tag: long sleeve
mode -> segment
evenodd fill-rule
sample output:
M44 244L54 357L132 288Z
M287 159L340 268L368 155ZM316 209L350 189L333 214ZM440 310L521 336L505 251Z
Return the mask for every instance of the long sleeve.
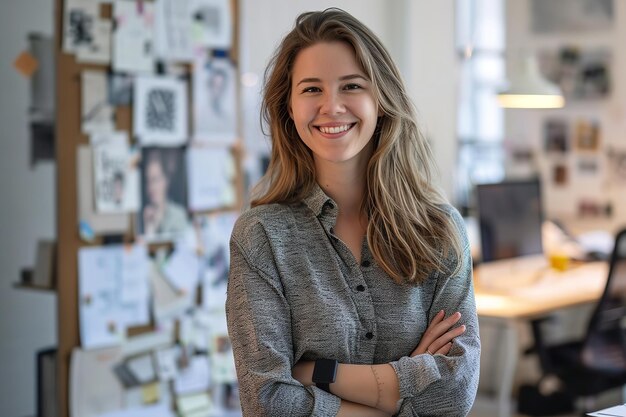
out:
M339 398L315 387L305 387L291 376L291 369L294 363L290 305L285 297L283 287L274 263L269 245L263 233L244 233L243 245L238 242L236 229L231 240L231 266L228 287L226 307L228 330L232 342L239 385L241 402L244 417L280 416L336 416L340 403Z
M472 265L469 245L462 219L456 210L452 210L452 216L460 234L463 251L461 260L451 260L451 263L462 262L459 274L452 276L437 275L437 288L430 312L429 323L440 309L446 311L446 316L458 311L463 315L460 323L466 325L465 333L455 338L451 351L446 356L425 354L412 357L405 356L391 363L397 374L400 386L400 396L403 402L398 416L464 416L468 414L475 398L478 385L480 353L480 342L472 279Z

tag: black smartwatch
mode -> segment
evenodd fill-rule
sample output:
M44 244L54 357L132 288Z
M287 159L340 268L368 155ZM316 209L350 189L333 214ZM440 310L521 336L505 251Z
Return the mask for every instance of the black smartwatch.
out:
M312 380L318 388L330 393L329 383L335 383L338 365L338 361L330 359L317 359L315 363Z

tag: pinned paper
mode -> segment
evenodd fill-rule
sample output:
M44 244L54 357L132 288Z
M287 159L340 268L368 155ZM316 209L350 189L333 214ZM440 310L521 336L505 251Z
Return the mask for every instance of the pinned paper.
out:
M233 28L232 21L231 4L230 0L191 0L189 10L191 15L193 40L196 45L200 45L211 48L227 49L231 47Z
M84 241L91 242L95 239L95 234L108 233L123 233L128 230L130 223L130 219L128 214L102 214L96 213L94 204L93 175L93 160L91 147L87 145L79 145L77 155L78 208L79 222L79 235Z
M139 207L140 194L139 185L139 170L137 164L133 162L135 158L126 140L122 141L114 141L102 142L94 149L94 174L97 211L105 213L117 213L137 211Z
M235 191L234 187L235 163L232 155L229 149L223 147L215 148L201 148L193 147L188 150L187 158L189 194L189 208L193 211L208 210L235 205Z
M193 76L193 101L194 141L202 143L225 144L233 144L237 136L237 111L236 107L237 85L237 73L231 61L225 57L211 57L207 50L198 50L194 59Z
M181 415L186 417L193 413L209 413L213 407L211 400L208 393L200 393L198 394L189 395L183 396L179 396L176 401L177 410Z
M158 382L153 383L142 386L142 399L144 404L150 404L157 403L160 399L160 386Z
M99 2L91 0L65 0L64 5L63 28L63 51L67 53L75 53L79 62L87 62L105 64L110 62L110 46L111 30L112 26L111 21L107 20L101 19L99 15Z
M168 381L175 378L178 374L177 360L179 354L179 350L177 347L168 348L159 350L155 352L156 366L158 376L161 381Z
M134 134L138 136L142 145L177 146L185 143L188 135L187 116L187 91L185 82L173 77L151 77L141 76L136 78L134 85L134 95L133 118Z
M17 71L25 77L29 78L37 71L39 64L35 57L27 51L24 51L17 57L13 64Z
M197 355L192 357L189 366L181 371L174 381L174 392L178 395L192 394L207 391L210 385L210 377L209 362L206 355Z
M154 69L153 39L154 35L154 3L141 1L119 1L114 2L114 17L116 24L116 29L114 34L113 67L115 71L152 73Z
M109 105L107 94L107 77L105 72L101 71L89 71L82 72L81 85L82 131L86 134L94 133L103 131L110 132L114 130L114 111L113 107Z
M80 249L78 254L79 288L79 321L81 344L84 349L89 349L117 345L123 342L127 327L147 324L149 320L147 283L148 282L147 269L139 266L147 261L147 250L145 246L136 245L131 252L126 251L122 245L112 245L105 247L88 247ZM125 297L119 296L127 293Z
M159 0L156 4L156 27L155 31L157 56L167 61L183 62L192 60L193 44L191 34L190 0Z

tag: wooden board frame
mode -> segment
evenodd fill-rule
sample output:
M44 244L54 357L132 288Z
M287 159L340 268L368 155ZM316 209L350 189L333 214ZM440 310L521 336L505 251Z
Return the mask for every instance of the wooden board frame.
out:
M63 31L63 0L55 0L56 78L56 152L57 174L56 185L57 207L57 284L58 352L57 356L58 384L58 416L69 417L69 370L71 354L74 347L80 346L78 306L78 250L87 244L80 240L78 232L76 156L78 145L89 143L87 136L81 133L80 73L84 70L91 69L107 71L109 66L95 65L78 63L73 55L64 53L62 49ZM233 46L230 51L230 56L239 71L238 63L239 27L239 7L238 0L230 0L233 20ZM239 127L238 142L234 149L238 174L235 182L238 198L237 208L241 208L243 191L243 179L241 173L242 141ZM117 128L130 131L132 116L131 108L118 108L116 110L116 120ZM101 13L103 17L111 17L111 6L103 3Z

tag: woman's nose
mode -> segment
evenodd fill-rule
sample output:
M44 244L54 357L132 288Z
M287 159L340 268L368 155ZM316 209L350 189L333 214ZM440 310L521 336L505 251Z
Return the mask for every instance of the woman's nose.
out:
M327 93L322 96L321 101L320 114L334 114L341 113L345 111L345 106L339 94L335 93Z

